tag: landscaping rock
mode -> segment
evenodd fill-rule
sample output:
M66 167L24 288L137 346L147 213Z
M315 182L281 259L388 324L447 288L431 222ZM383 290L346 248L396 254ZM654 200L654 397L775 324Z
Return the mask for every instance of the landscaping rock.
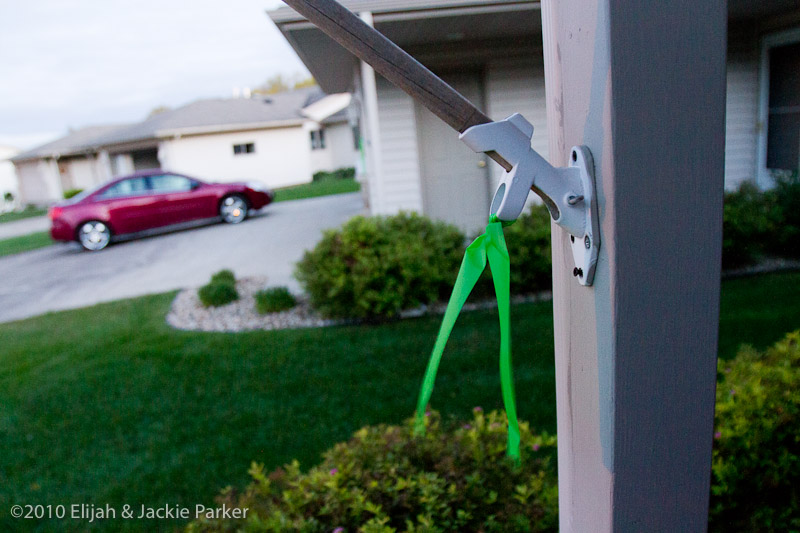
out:
M325 319L313 312L304 297L297 297L298 305L289 310L261 315L256 310L254 297L255 293L267 287L266 278L248 278L237 281L236 285L240 298L232 303L218 307L204 307L197 296L197 289L187 289L180 292L176 297L166 318L168 324L177 329L199 331L236 332L252 330L268 330L319 327L340 324L345 322Z
M184 330L216 332L237 332L253 330L270 330L308 328L360 323L359 321L326 319L320 316L310 307L307 297L296 295L297 305L289 310L261 315L256 311L254 294L259 291L268 287L266 278L246 278L237 281L236 286L240 298L232 303L218 307L204 307L197 296L197 289L184 289L177 295L166 318L167 323L174 328ZM443 314L446 308L446 302L404 311L400 314L400 318L410 318L433 314ZM516 303L551 300L553 296L549 290L538 294L512 297L512 302ZM472 302L464 304L464 311L493 308L497 305L494 299Z

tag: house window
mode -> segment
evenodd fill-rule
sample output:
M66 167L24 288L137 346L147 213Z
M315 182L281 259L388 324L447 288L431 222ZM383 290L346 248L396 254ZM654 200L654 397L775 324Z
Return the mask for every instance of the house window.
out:
M361 134L360 127L358 124L352 126L352 130L354 150L359 151L361 148Z
M312 150L325 149L325 140L324 129L316 130L310 132L311 146Z
M234 155L239 155L253 153L255 152L255 148L254 143L244 143L240 144L233 144L233 151Z
M797 170L800 163L800 42L769 48L769 76L766 165L768 169Z

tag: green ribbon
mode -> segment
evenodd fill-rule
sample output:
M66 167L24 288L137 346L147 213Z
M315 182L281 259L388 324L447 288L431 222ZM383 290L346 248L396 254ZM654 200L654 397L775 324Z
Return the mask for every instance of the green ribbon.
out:
M423 435L425 431L425 410L432 394L437 371L447 341L463 306L486 266L487 258L491 269L498 306L501 338L500 343L500 372L502 396L508 420L508 434L507 455L519 462L519 446L520 438L517 418L511 361L510 336L510 261L502 229L503 223L493 214L486 227L485 233L475 239L467 248L428 364L418 400L415 421L415 432Z

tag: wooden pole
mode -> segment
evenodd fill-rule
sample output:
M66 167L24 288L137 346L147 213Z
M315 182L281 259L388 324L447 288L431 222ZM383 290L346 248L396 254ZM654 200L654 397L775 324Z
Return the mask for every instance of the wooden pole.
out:
M555 166L565 165L569 146L586 144L593 153L598 190L602 243L594 287L582 287L571 277L572 258L566 233L553 224L554 304L559 454L559 489L561 532L693 532L706 530L712 444L718 324L724 149L726 1L675 0L668 2L636 2L621 0L543 0L542 8L550 157Z

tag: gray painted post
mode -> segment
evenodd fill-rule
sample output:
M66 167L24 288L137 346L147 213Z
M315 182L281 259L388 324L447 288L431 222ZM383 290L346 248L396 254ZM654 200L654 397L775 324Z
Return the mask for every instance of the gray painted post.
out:
M582 287L572 278L572 258L566 233L553 224L554 297L561 532L693 532L706 530L712 441L718 324L724 151L726 2L591 0L542 0L546 84L551 163L563 167L571 145L587 144L594 156L599 199L602 245L594 287Z

